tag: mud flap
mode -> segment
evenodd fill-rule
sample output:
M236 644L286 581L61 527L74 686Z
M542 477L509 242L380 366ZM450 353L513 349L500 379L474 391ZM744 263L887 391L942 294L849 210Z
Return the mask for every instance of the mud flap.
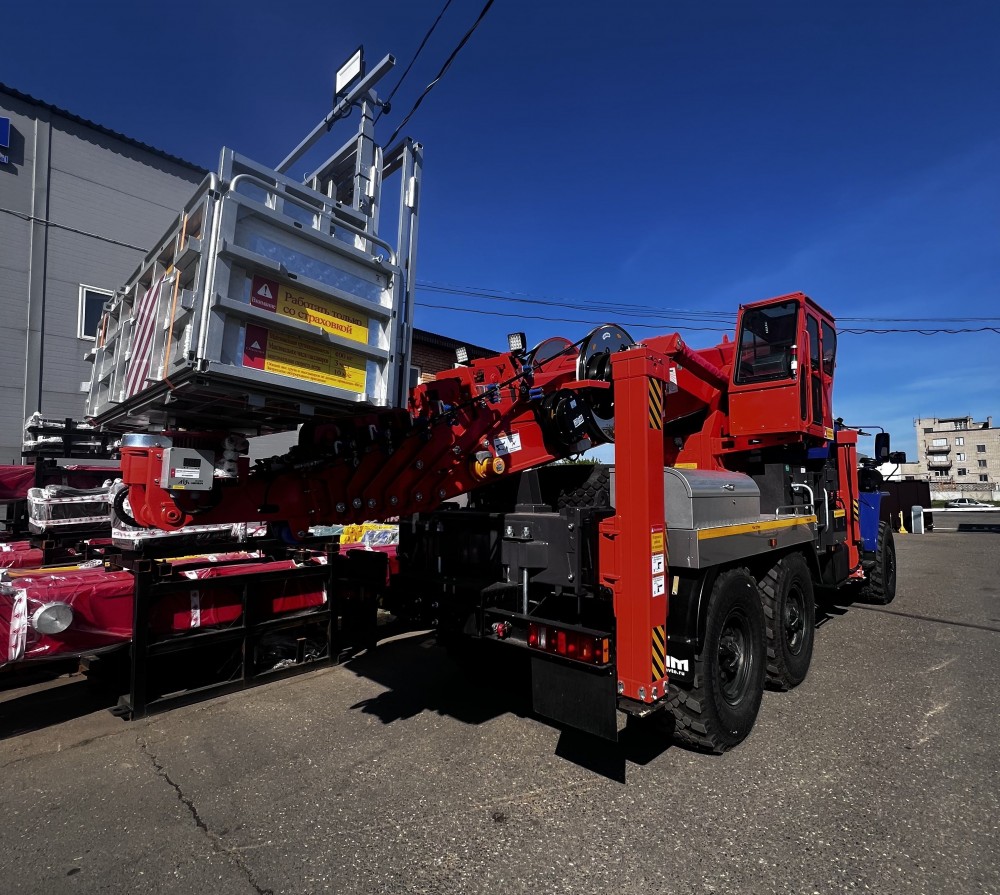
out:
M533 708L536 713L564 725L613 741L618 740L616 682L610 670L598 672L532 656L531 670L532 679Z

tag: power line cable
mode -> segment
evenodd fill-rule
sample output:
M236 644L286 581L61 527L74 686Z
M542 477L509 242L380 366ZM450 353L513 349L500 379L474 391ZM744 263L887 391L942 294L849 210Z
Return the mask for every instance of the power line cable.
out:
M657 324L625 321L623 325L636 329L653 329L663 331L665 322L670 322L676 330L730 332L732 327L692 326L673 322L679 320L686 321L725 322L725 318L735 321L735 315L724 312L666 308L618 303L577 303L544 299L514 298L527 293L494 294L501 290L481 290L477 287L460 287L419 281L417 287L426 291L550 307L558 307L590 313L607 312L629 316L641 313L645 319L653 318L665 321ZM983 326L952 328L858 328L838 327L838 332L844 334L887 334L952 335L990 332L1000 335L1000 327ZM513 319L523 319L559 323L580 323L593 326L600 321L503 312L423 302L424 307ZM147 254L148 249L88 231L0 206L0 211L29 222L36 222L44 225ZM840 322L992 322L1000 319L996 317L941 318L897 318L841 317Z
M45 226L70 232L100 241L141 252L148 253L147 249L105 236L66 225L18 211L0 207L1 212L20 218L28 222L40 223Z
M491 311L475 308L437 304L424 302L418 307L439 309L519 320L534 320L557 323L578 323L592 326L596 325L601 321L570 318L563 318L517 313L506 313L498 311ZM682 325L674 328L698 331L730 332L732 327L702 327ZM646 324L639 322L631 322L625 321L622 325L633 328L651 329L663 332L664 324Z
M493 5L494 0L487 0L476 20L449 56L434 79L426 86L410 110L390 136L385 145L392 146L399 133L408 122L430 92L440 81L448 70L458 54L468 41Z
M647 317L675 319L733 321L736 317L735 312L707 311L688 308L659 307L651 305L600 301L561 299L550 297L533 297L527 293L481 287L434 283L430 281L417 281L417 288L422 291L453 295L461 295L495 301L563 308L585 311L594 310L628 313L640 313ZM1000 321L1000 317L981 316L967 317L863 317L837 316L837 322L868 323L888 322L919 323L987 323ZM939 328L943 332L980 331L992 331L992 327L966 330ZM904 331L923 332L926 328L915 327L902 329L890 328L885 331Z
M375 124L380 119L384 111L389 108L392 99L407 76L420 55L425 46L453 0L446 0L445 4L428 30L425 34L412 58L404 71L384 101L375 118Z
M601 320L558 317L484 310L485 309L422 302L419 307L447 310L457 312L498 317L515 320L534 320L555 323L598 325ZM980 327L978 328L943 328L931 329L909 328L866 329L854 328L837 328L839 334L909 334L932 335L947 334L952 335L985 332L1000 333L1000 327ZM685 324L674 324L673 328L681 330L731 333L734 327L693 326ZM620 320L620 325L634 329L650 329L663 332L665 328L664 323L652 324L638 321Z
M464 296L498 302L590 312L599 312L606 316L609 312L613 314L640 315L648 319L683 319L695 321L733 324L736 318L735 313L724 315L713 312L704 312L695 310L665 307L656 307L606 301L598 302L517 298L486 293L455 289L438 289L417 284L419 292L445 295Z
M735 313L716 312L633 304L604 301L598 302L566 300L553 300L537 298L521 298L505 295L498 295L488 291L479 291L472 288L466 289L440 287L418 282L417 287L420 291L451 295L466 296L494 301L582 310L597 309L628 313L640 313L651 316L668 316L686 315L691 319L717 320L718 321L735 320Z

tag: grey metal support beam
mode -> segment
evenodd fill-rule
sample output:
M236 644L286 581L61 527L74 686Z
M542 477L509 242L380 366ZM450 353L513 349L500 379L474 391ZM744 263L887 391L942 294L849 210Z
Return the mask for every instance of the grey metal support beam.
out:
M44 326L46 290L49 199L51 136L51 123L48 110L40 110L35 124L34 145L34 162L32 174L32 200L30 229L24 391L22 419L41 409L44 360Z
M423 162L423 146L408 139L393 152L399 154L401 173L399 218L397 242L400 266L403 270L404 290L396 324L396 350L399 356L400 381L396 385L396 406L407 407L409 389L408 385L412 351L412 333L415 297L416 274L415 270L417 245L421 175Z
M275 168L277 172L284 173L310 149L317 143L322 136L330 130L337 119L348 112L355 101L366 95L374 86L396 64L392 54L388 54L377 63L369 73L362 78L313 129Z

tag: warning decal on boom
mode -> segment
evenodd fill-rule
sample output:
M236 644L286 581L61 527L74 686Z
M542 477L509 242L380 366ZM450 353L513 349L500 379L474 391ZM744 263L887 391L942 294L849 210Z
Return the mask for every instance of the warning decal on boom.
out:
M364 344L369 342L369 318L360 312L333 302L327 298L310 294L256 274L251 282L250 304L255 307L270 311L295 320L319 327L328 333Z
M245 367L340 388L358 394L365 393L366 360L360 354L334 346L318 343L302 338L268 330L258 325L247 324L242 362Z

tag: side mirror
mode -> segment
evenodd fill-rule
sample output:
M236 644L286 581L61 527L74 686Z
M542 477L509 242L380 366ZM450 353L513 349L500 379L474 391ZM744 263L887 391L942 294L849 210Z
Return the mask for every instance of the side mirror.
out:
M875 459L880 463L888 462L890 458L890 438L889 434L885 432L875 434L875 448L874 446Z

